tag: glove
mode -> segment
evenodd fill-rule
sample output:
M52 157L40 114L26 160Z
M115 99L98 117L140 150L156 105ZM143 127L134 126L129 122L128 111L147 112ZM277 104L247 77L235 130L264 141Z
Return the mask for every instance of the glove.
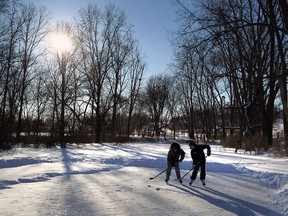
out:
M211 154L211 152L207 152L207 156L210 156Z
M178 161L180 162L184 161L182 160L184 159L180 160Z

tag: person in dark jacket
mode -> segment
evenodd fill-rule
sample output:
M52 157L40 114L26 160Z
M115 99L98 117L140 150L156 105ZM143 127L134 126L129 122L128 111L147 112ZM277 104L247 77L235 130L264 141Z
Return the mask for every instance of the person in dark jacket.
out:
M182 162L185 156L185 153L183 149L181 149L180 143L174 142L170 145L170 148L167 157L167 164L166 177L165 182L167 183L169 180L171 173L172 168L175 167L175 173L176 171L177 180L178 178L181 184L182 182L180 172L179 162Z
M191 157L193 161L193 164L194 168L192 174L190 178L191 180L188 185L192 185L194 180L196 179L199 169L199 167L201 171L200 174L200 179L203 185L205 186L206 184L205 180L206 176L206 158L204 153L204 149L207 149L207 156L210 156L211 154L211 149L209 145L197 145L194 141L190 141L189 146L191 150Z

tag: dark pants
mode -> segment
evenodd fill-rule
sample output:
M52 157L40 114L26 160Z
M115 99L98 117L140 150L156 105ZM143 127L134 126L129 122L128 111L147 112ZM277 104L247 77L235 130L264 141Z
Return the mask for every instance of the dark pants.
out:
M195 163L193 163L198 165L195 165L191 176L190 178L191 180L195 180L197 176L197 174L199 170L200 167L200 180L205 180L206 175L205 164L206 166L206 161L204 160L202 160L199 164Z
M167 162L166 180L168 181L170 179L171 171L173 167L172 167L168 161ZM177 179L180 179L181 178L180 173L180 171L179 162L176 162L175 165L175 170Z

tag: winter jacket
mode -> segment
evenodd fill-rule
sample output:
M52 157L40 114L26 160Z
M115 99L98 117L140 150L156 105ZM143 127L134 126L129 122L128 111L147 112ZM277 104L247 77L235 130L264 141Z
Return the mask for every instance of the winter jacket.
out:
M174 167L177 162L182 162L185 156L185 154L184 150L180 148L179 149L178 148L176 152L171 148L168 153L167 157L168 163L169 161L170 166Z
M191 149L191 157L193 161L194 164L196 164L201 161L206 159L205 158L204 149L207 149L207 156L210 156L211 154L211 149L209 145L200 145L194 144L194 149Z

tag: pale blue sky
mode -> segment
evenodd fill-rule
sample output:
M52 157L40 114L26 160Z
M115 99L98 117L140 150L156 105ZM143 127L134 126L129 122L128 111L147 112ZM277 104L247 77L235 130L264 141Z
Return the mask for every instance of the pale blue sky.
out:
M139 46L143 55L145 55L148 66L147 71L144 77L147 78L153 74L166 73L168 72L168 64L172 57L172 50L170 46L170 42L167 40L168 36L168 32L177 28L175 8L172 2L174 0L28 0L35 3L46 6L51 12L55 20L64 20L69 21L75 16L80 8L86 8L89 3L95 4L100 8L104 8L107 4L111 3L115 5L126 13L128 20L128 22L134 25L135 37L139 42Z

